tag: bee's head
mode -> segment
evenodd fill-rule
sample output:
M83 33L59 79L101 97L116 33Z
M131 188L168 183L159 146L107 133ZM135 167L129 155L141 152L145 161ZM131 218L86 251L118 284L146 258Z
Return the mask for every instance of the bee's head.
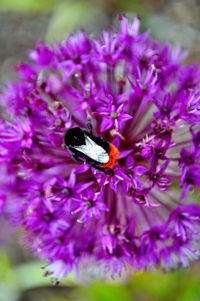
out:
M79 146L85 144L85 138L83 130L80 128L76 127L76 128L69 129L65 134L65 136L64 138L66 146Z

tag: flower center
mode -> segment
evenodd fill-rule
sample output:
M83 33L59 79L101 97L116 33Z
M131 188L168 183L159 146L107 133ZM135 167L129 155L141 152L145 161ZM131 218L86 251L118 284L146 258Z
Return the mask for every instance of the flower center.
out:
M117 114L116 112L111 112L111 117L115 119L116 119L118 115Z
M92 207L92 201L89 201L89 200L85 202L85 205L90 208Z

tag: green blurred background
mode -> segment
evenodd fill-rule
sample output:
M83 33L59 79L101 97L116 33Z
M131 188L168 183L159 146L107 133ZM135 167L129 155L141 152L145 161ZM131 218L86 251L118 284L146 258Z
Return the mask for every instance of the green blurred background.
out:
M152 30L152 36L190 49L189 61L195 61L200 62L200 0L194 0L92 0L0 0L0 84L4 84L9 79L14 79L13 66L26 57L28 50L32 48L37 40L44 40L50 43L54 41L64 39L67 34L83 28L89 33L98 35L102 29L110 28L113 24L117 24L118 14L124 11L131 19L136 12L140 15L142 22L142 31L149 26ZM90 280L79 283L72 274L66 277L58 287L52 286L49 278L44 278L41 267L43 263L36 261L19 241L20 233L16 235L6 222L7 221L0 219L0 301L55 301L69 300L86 301L134 301L200 301L200 268L199 263L195 264L188 270L181 269L164 275L161 271L146 273L137 273L127 279L117 279L116 281Z

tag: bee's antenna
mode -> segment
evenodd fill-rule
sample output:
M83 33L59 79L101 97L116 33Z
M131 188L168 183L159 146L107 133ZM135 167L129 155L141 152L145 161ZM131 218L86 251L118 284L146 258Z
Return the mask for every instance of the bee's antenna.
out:
M88 110L86 110L87 118L87 125L90 132L91 135L92 133L92 129L93 131L92 125L92 121L91 116Z

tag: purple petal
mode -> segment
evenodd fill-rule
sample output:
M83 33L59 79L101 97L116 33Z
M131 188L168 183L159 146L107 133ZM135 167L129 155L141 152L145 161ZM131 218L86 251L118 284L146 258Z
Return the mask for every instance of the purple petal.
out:
M131 150L120 151L119 155L119 159L125 158L125 157L133 152L133 149L129 149Z
M111 118L107 119L109 118L103 118L102 122L101 123L101 132L108 130L113 124L113 122Z
M73 169L70 174L68 182L68 186L69 188L73 188L75 185L76 179L76 175L77 171L76 173L77 170Z
M80 193L95 183L92 181L89 182L85 183L80 184L82 185L77 185L76 188L76 192L79 193Z
M118 148L120 143L120 139L118 135L117 138L116 136L112 142L113 145L117 148Z
M138 166L134 168L134 172L135 174L140 176L145 174L148 170L146 167L142 166Z
M124 113L120 115L119 120L122 122L129 120L133 118L134 117L128 114Z
M89 170L91 166L89 164L85 164L85 163L79 166L79 167L75 169L75 173L78 174L84 173L85 172Z
M126 160L126 168L128 169L132 169L135 164L135 162L132 156L128 156L128 158Z
M2 213L5 207L6 203L6 195L2 193L0 193L0 213Z
M67 81L70 76L75 72L76 72L76 65L72 62L74 61L68 60L70 61L66 61L59 64L61 65L57 66L62 70L62 75L64 83L66 81Z

